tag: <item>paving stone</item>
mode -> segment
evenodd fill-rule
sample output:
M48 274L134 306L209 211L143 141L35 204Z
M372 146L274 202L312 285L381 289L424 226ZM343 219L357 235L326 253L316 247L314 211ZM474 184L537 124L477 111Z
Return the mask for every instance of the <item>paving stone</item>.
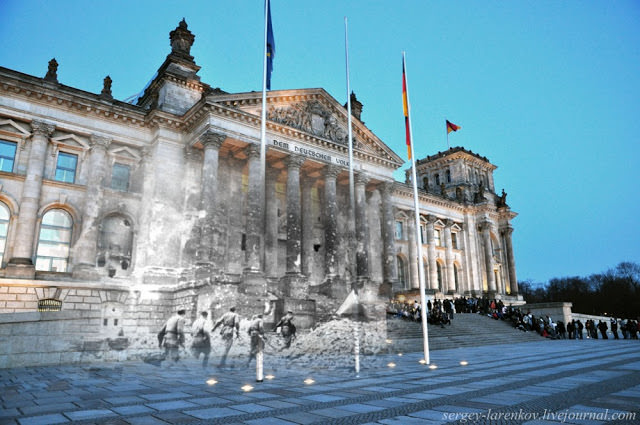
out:
M326 420L327 417L307 412L296 412L294 413L279 415L276 417L286 420L290 421L297 424L305 425Z
M237 410L226 408L211 408L207 409L193 410L183 411L187 414L195 417L199 419L211 419L230 416L234 416L242 413Z
M172 400L170 401L161 402L153 403L148 403L147 406L151 408L159 411L168 410L174 410L192 408L198 407L198 405L184 400Z
M259 418L261 419L257 419L244 421L244 423L252 425L294 425L295 423L283 419L277 418Z
M152 412L155 412L152 408L142 405L132 405L128 406L122 406L112 407L111 410L121 415L134 415Z
M317 395L313 395L301 397L303 399L320 402L330 402L340 400L344 400L344 398L343 397L339 397L327 394L315 394Z
M116 415L116 413L110 410L106 409L94 409L92 410L85 410L70 412L64 412L64 415L73 421L86 420L101 418L103 418Z
M139 416L141 417L137 417L127 418L127 423L131 424L132 425L167 425L167 422L152 416Z
M36 416L17 419L20 425L51 425L63 423L67 423L70 421L61 414L52 414L46 415Z

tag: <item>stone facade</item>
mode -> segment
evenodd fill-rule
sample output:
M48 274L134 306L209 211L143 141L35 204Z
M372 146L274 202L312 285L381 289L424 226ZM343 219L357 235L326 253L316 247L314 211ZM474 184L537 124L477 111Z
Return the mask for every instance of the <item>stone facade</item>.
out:
M120 336L155 329L177 307L187 308L194 319L198 310L209 310L215 318L233 304L246 316L272 304L272 321L284 310L294 310L305 328L334 313L357 281L364 301L372 304L398 293L412 293L418 285L411 183L394 181L393 174L404 162L359 120L361 104L353 121L355 185L355 224L350 226L346 109L322 89L279 90L267 93L266 168L260 159L260 117L263 106L260 93L227 93L201 82L190 50L195 38L183 20L170 35L172 50L142 95L130 104L112 98L110 77L105 78L103 91L97 95L63 85L51 68L44 79L0 67L0 221L1 227L0 313L35 312L43 299L62 301L61 309L101 312L95 325L108 335L118 314ZM507 299L518 295L511 237L514 214L506 204L506 195L495 194L491 162L460 147L423 159L417 163L426 285L430 297L487 294Z

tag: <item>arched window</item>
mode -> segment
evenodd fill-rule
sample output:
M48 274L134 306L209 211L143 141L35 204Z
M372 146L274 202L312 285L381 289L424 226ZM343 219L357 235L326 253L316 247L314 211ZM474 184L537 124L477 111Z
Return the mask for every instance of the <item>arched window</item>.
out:
M399 256L396 257L397 262L398 278L400 285L403 288L407 288L406 268L405 261Z
M440 263L441 262L437 262L437 272L438 286L441 292L445 292L444 291L442 276L442 267Z
M436 186L440 186L440 178L439 174L435 174L435 182Z
M69 213L61 209L53 209L46 212L43 217L40 230L36 260L36 270L60 272L66 272L68 265L69 249L71 241L72 223L72 219Z
M450 183L451 181L451 174L450 170L446 170L446 179L447 183Z
M0 202L0 266L3 262L6 245L6 240L7 236L10 217L10 213L8 207L4 203Z

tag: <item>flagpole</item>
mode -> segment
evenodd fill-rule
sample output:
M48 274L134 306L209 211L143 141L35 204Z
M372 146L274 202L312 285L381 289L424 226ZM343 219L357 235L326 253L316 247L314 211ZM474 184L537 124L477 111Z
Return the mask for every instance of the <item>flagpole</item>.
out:
M447 145L448 149L450 149L449 140L449 131L446 119L445 120L445 127L446 135Z
M422 252L422 244L420 220L418 197L417 183L415 159L413 144L413 139L411 123L409 93L406 68L406 55L403 51L403 63L406 92L406 100L410 145L412 174L413 192L415 215L416 242L418 255L418 262L419 288L422 307L421 312L421 318L423 334L423 339L424 359L427 365L430 362L427 322L427 315L428 311L426 301L424 268Z
M351 108L349 58L348 47L348 23L346 15L344 18L345 32L345 50L346 72L347 100L348 141L349 169L349 188L350 204L349 233L351 234L349 255L351 259L350 264L352 283L352 289L354 293L355 300L354 305L355 305L354 314L355 318L354 325L354 340L355 372L359 375L360 368L359 353L360 349L359 344L359 307L358 290L356 261L353 261L356 234L355 229L355 197L354 180L352 134L352 119Z
M260 219L264 230L264 204L266 197L266 113L267 109L266 96L267 74L267 39L269 4L269 0L265 0L264 19L264 32L263 55L263 73L262 96L261 127L260 165L260 174L262 183L260 189L260 211L263 213ZM256 382L263 382L263 356L256 356ZM264 250L261 251L261 261L264 265Z

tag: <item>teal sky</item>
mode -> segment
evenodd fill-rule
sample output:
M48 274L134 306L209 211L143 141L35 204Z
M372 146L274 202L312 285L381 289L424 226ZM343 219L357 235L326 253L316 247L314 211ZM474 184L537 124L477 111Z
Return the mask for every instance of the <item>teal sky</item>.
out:
M463 128L450 136L451 146L462 146L482 155L499 167L494 174L497 193L505 189L510 207L519 214L512 224L518 279L545 282L552 277L584 275L603 271L621 261L640 261L640 189L640 1L383 1L333 0L313 1L271 0L276 49L272 89L324 88L341 103L346 102L344 16L349 20L351 87L364 106L362 117L368 127L401 156L406 157L401 98L401 55L405 50L416 156L420 158L446 149L445 118ZM70 1L0 0L0 66L43 78L52 57L59 62L58 76L60 83L99 94L104 76L111 75L114 95L120 101L141 91L170 51L168 35L183 17L196 37L192 50L203 82L229 92L260 91L262 79L263 0L215 1ZM395 175L402 181L407 164Z

